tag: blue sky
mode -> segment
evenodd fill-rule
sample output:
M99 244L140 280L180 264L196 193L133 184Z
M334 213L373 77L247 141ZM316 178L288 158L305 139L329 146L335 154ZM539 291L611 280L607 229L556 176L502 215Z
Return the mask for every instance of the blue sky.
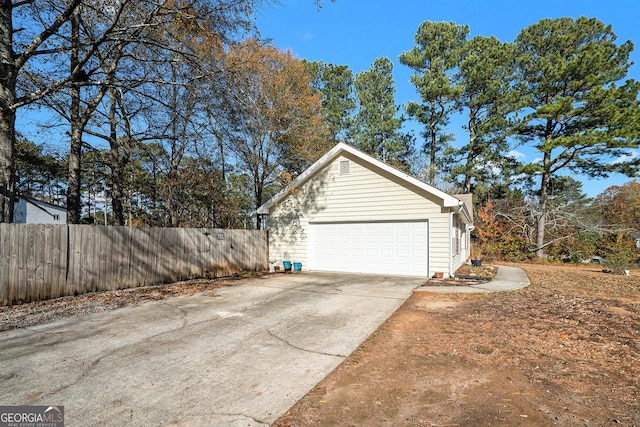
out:
M452 1L426 0L338 0L333 3L327 0L319 11L312 0L280 0L280 6L263 7L258 14L257 25L262 36L272 39L273 44L283 49L290 49L297 57L349 66L355 74L368 69L376 58L386 56L394 62L394 77L397 89L396 103L403 105L412 100L419 100L414 88L408 81L412 71L398 62L398 55L414 46L414 33L423 21L450 21L470 26L470 38L477 35L494 36L503 41L513 41L522 29L544 18L571 17L576 18L581 16L594 17L612 26L620 43L630 39L637 45L631 59L637 64L631 67L629 77L640 80L640 37L640 2L633 0L594 1L590 0L507 0L485 1L462 0ZM630 179L623 176L613 176L606 180L583 179L583 190L592 198L611 185L619 185ZM449 130L462 140L466 138L460 120L453 121ZM535 159L535 153L518 147L529 162ZM409 129L421 129L416 125L410 125Z

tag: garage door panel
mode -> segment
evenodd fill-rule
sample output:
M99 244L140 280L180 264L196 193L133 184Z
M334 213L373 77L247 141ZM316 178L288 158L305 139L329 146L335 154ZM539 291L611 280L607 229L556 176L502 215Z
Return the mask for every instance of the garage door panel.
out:
M410 256L410 251L407 249L398 249L395 255L396 255L402 258L408 259Z
M379 274L426 276L428 271L427 264L428 255L427 246L427 222L392 222L309 224L309 266L310 270L355 272Z
M396 236L395 236L391 234L382 234L380 240L380 245L384 247L389 246L393 246L396 241Z
M400 234L400 233L396 235L396 242L402 244L409 244L412 240L413 242L412 236L409 234L407 233L410 231L406 230L404 231L408 234Z
M415 243L426 243L426 234L425 236L419 235L415 235L415 233L412 237L412 241Z
M395 226L395 231L403 232L406 231L413 229L413 224L411 223L397 223L396 228Z

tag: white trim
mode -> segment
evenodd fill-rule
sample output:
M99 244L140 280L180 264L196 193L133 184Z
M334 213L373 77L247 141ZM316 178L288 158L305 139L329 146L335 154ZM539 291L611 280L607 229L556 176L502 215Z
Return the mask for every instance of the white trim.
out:
M455 197L448 194L436 188L406 174L393 167L386 164L344 143L339 143L323 156L300 175L288 186L258 208L257 213L263 215L268 215L271 208L289 195L291 191L305 182L313 175L319 171L335 158L344 152L348 153L375 167L379 168L405 182L429 193L435 196L443 201L443 207L457 207L465 212L465 218L470 220L470 216L464 203Z
M453 236L454 232L454 212L449 213L449 227L448 225L449 233L449 258L448 262L449 268L449 274L448 272L449 277L453 277L453 268L454 246Z
M426 224L427 232L427 278L431 278L432 277L431 268L431 220L427 219L427 226Z

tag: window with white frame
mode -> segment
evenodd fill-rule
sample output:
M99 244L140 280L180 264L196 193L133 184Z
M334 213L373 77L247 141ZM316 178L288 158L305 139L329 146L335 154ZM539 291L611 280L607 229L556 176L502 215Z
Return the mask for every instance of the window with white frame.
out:
M461 253L463 244L462 240L463 232L463 224L457 219L459 218L454 218L453 224L453 228L452 245L454 255L458 255Z

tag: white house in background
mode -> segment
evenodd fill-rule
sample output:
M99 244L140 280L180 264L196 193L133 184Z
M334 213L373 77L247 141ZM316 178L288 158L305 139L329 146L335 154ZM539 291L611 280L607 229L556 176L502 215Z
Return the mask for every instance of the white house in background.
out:
M14 206L14 223L31 224L66 224L67 219L66 212L66 208L37 200L23 196L19 196Z
M430 277L439 272L445 277L450 276L469 258L470 244L469 234L473 223L471 201L472 195L452 196L418 180L348 145L339 143L282 191L258 209L258 214L263 216L269 235L269 257L271 262L281 266L284 261L300 262L304 270L400 275Z

